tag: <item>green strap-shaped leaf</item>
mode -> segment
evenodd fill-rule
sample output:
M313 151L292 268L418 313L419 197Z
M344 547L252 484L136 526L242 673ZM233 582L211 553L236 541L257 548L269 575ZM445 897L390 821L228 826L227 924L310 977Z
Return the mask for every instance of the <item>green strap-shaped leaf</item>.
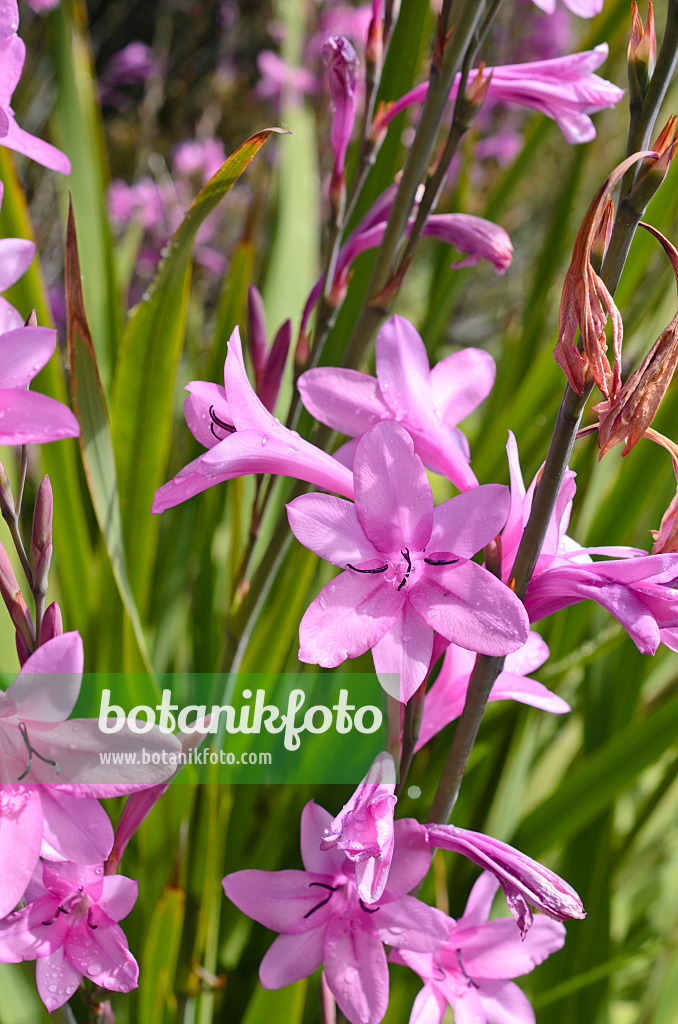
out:
M151 516L152 495L164 480L171 437L172 405L175 376L184 336L192 245L200 225L234 184L272 132L285 132L282 128L268 128L255 134L236 150L200 192L172 239L152 287L132 313L124 332L114 380L112 407L113 432L130 581L140 607L144 608L148 595L158 528Z
M94 347L87 319L83 295L74 216L72 202L69 208L65 258L65 271L67 322L67 338L70 372L72 400L81 427L80 440L83 462L94 509L106 546L119 592L133 627L136 640L146 668L152 672L143 632L127 576L113 447L106 404L99 375Z

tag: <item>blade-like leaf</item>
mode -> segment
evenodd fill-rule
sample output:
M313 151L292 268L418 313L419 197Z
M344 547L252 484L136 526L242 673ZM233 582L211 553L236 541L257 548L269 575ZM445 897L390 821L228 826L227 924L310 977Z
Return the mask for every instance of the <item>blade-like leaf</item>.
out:
M87 319L82 289L74 214L72 204L69 209L65 259L67 322L67 339L73 404L81 427L80 441L84 466L94 509L105 542L120 595L133 627L136 640L146 667L151 670L142 627L128 582L119 503L115 463L107 409L98 371L94 347Z
M171 437L171 417L174 379L184 335L192 245L200 225L234 184L272 132L284 133L284 129L268 128L255 134L238 148L203 188L171 240L152 287L133 312L124 333L114 382L112 406L113 436L119 477L120 497L131 585L142 610L147 599L157 537L157 524L152 520L150 511L154 492L163 481Z

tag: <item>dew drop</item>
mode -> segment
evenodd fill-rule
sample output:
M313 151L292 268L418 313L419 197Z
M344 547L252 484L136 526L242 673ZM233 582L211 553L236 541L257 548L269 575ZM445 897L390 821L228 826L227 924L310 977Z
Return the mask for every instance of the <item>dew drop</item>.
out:
M269 439L268 435L264 435L261 440L261 446L263 447L267 444Z

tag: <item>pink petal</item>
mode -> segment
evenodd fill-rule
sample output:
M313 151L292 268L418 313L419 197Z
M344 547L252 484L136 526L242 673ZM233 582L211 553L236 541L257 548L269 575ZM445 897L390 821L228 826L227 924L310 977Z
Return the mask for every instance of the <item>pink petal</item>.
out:
M0 239L0 291L4 291L12 285L25 273L32 262L35 254L35 244L28 240L13 238ZM44 327L38 330L46 330ZM9 386L19 386L17 385L5 385ZM32 328L33 331L39 328Z
M435 908L431 907L414 897L405 895L398 900L380 905L378 913L375 917L374 923L380 938L386 945L418 952L434 952L444 944L449 934L451 919ZM510 923L515 932L515 924L511 919Z
M324 667L335 667L348 658L357 657L375 645L394 623L405 598L379 576L362 576L348 569L328 583L308 608L300 624L300 643L299 660Z
M473 348L465 348L448 356L437 363L430 372L429 381L434 403L442 419L448 427L454 427L476 409L479 404L486 398L493 386L496 372L495 360L485 351Z
M63 174L70 174L71 165L67 156L54 146L30 134L19 127L13 117L10 115L7 134L0 140L0 144L30 158L45 167Z
M524 647L508 656L505 663L505 670L515 674L524 675L535 670L545 663L550 653L548 646L540 635L536 631L531 631Z
M77 437L80 431L78 422L72 412L64 405L42 394L18 389L0 390L0 444L15 444L44 443L68 437Z
M420 686L427 675L433 646L433 630L412 607L409 602L404 602L395 623L373 648L373 655L375 667L380 684L389 695L402 703L406 703Z
M196 439L206 448L212 448L227 434L219 425L210 414L210 407L217 419L232 426L233 422L224 387L215 383L203 381L193 381L186 385L186 390L190 392L184 403L184 415L188 426Z
M484 871L475 882L470 893L463 915L457 923L459 927L465 928L483 924L488 920L494 897L499 887L499 881L490 871Z
M43 829L43 817L39 791L30 786L12 786L2 784L0 788L0 919L12 911L24 895L38 860ZM21 851L21 855L17 857L17 851Z
M299 496L286 506L290 527L296 538L305 546L325 560L343 568L350 564L356 565L373 560L384 562L379 553L367 539L358 520L354 504L339 498L317 493Z
M494 1024L535 1024L535 1016L532 1006L520 987L510 982L484 981L478 995L487 1019Z
M416 412L421 404L429 404L431 397L429 379L430 369L428 357L423 341L413 325L403 317L393 315L381 328L378 335L376 349L377 376L383 397L398 420L406 418L412 412Z
M460 557L469 558L484 547L498 535L505 524L509 509L510 497L508 488L495 484L487 484L465 492L436 506L433 513L433 529L426 549L432 553L436 551L449 551Z
M0 334L10 331L22 328L24 325L24 319L13 306L10 305L4 298L0 297Z
M511 673L504 671L499 677L493 687L489 697L489 701L508 700L513 700L556 714L562 714L571 711L569 704L538 681L529 679L521 675Z
M34 758L30 775L31 780L44 784L60 783L90 785L121 784L151 785L165 781L174 774L182 745L174 734L162 733L157 727L142 735L132 731L126 723L117 732L108 734L99 729L99 719L70 719L61 723L31 723L30 735L34 746L44 756L59 763L60 770L57 777L54 768ZM151 763L145 764L141 758L142 747L146 750Z
M96 799L80 798L59 791L57 787L46 786L41 789L44 824L42 856L48 859L61 859L81 864L96 864L104 862L113 846L113 829L106 813Z
M138 982L138 966L127 945L127 941L123 931L117 924L110 924L106 927L99 925L95 930L89 928L86 922L82 922L79 926L71 929L64 944L65 954L75 969L103 988L114 991L127 992L136 987Z
M302 934L282 934L277 937L261 961L259 972L261 984L264 989L276 989L293 983L313 973L323 963L325 931L325 927L317 927Z
M436 631L459 646L493 656L510 653L523 646L529 633L529 624L524 607L511 591L486 570L471 561L452 566L435 568L436 574L423 577L409 589L409 598L415 609Z
M292 477L312 483L325 490L341 494L349 498L353 497L353 477L350 471L330 455L278 424L277 430L268 433L258 429L238 429L190 465L208 478L207 486L239 476L254 473L269 473ZM235 407L230 400L230 409Z
M38 959L36 963L36 981L39 995L50 1013L67 1002L77 989L83 976L70 962L67 958L63 946L49 955Z
M101 907L112 921L116 922L122 920L130 913L134 906L137 898L138 886L137 882L120 875L108 875L103 878L102 896L99 901Z
M5 37L15 34L19 26L19 18L16 0L0 0L0 36Z
M175 477L156 490L151 513L158 514L183 502L218 483L225 482L233 478L233 474L227 471L222 474L216 474L208 476L200 472L205 455L201 455L183 467Z
M444 997L435 989L431 986L425 985L415 999L410 1017L409 1024L441 1024L447 1008L447 1003Z
M56 637L39 647L26 661L9 689L8 694L16 706L20 719L45 722L60 722L68 718L74 707L80 691L84 661L82 640L78 632L74 631Z
M20 79L24 64L26 51L24 43L18 35L11 34L0 41L0 107L8 107L13 93Z
M420 551L425 547L430 537L433 519L433 497L421 459L414 452L414 444L408 433L396 423L388 421L378 424L362 437L357 450L354 465L354 477L356 508L358 518L366 536L378 550L388 553L398 552L405 547Z
M322 907L318 905L330 894L325 886L334 884L334 875L316 874L292 869L275 872L249 869L227 875L223 881L224 890L228 898L243 912L271 930L291 934L298 934L322 927L333 914L334 910L331 897Z
M564 946L566 934L565 926L542 915L537 915L531 928L522 941L517 931L513 918L504 918L469 927L455 927L450 934L450 946L461 949L465 969L471 977L481 979L508 979L529 973L549 956Z
M328 985L339 1007L349 1021L365 1024L379 1024L385 1015L388 1003L388 989L389 985L388 968L382 943L372 929L368 930L370 921L361 929L352 918L334 918L327 926L325 942L325 972Z
M302 860L307 871L325 875L349 876L353 873L351 866L343 852L338 849L321 850L321 842L323 837L333 820L331 814L312 800L304 806L301 818L301 852Z
M350 436L363 434L379 421L391 418L391 413L381 394L378 382L374 377L348 369L320 367L305 372L299 378L298 389L305 407L315 418L343 434Z
M380 904L382 905L389 900L397 899L414 889L428 872L431 860L431 850L427 841L425 828L414 819L402 818L394 822L394 852L385 892Z

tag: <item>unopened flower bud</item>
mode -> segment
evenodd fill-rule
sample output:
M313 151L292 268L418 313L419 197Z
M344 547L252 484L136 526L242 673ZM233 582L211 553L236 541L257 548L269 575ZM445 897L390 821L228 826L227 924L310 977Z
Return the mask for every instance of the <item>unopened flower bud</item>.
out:
M32 618L22 594L8 555L4 547L0 543L0 592L16 630L20 633L25 646L29 651L33 651L35 646L35 629Z
M277 399L291 341L291 321L287 320L280 328L277 333L270 350L263 375L259 393L262 403L269 412L273 412Z
M39 643L41 645L58 636L62 635L63 629L62 615L59 606L57 602L53 602L46 608L41 621Z
M14 516L14 501L8 477L2 464L0 461L0 512L5 519L9 518Z
M267 360L268 352L268 339L264 306L261 294L254 285L250 285L248 291L248 312L249 330L248 334L250 355L254 372L256 389L259 393L260 386Z
M611 448L622 441L626 444L622 455L627 454L644 434L651 423L668 388L678 364L678 311L670 324L666 327L649 351L638 368L630 375L614 400L601 403L594 407L600 418L598 440L601 458ZM678 286L678 251L661 233L647 224L642 225L660 240L671 261Z
M650 0L647 18L644 30L635 0L632 1L632 29L627 54L630 97L632 106L636 103L641 103L644 97L656 63L656 37L653 13L653 6Z
M642 161L636 182L626 201L631 207L643 211L658 190L667 174L678 145L678 137L676 133L677 118L674 114L667 122L652 147L654 155L649 155Z
M475 73L472 81L467 85L464 97L461 114L462 121L467 124L471 122L481 107L487 95L491 82L493 71L485 72L485 63L481 62L480 66Z
M38 490L33 519L33 528L30 549L30 559L33 576L33 593L46 594L48 587L48 574L52 553L52 530L53 498L49 477L45 476Z

